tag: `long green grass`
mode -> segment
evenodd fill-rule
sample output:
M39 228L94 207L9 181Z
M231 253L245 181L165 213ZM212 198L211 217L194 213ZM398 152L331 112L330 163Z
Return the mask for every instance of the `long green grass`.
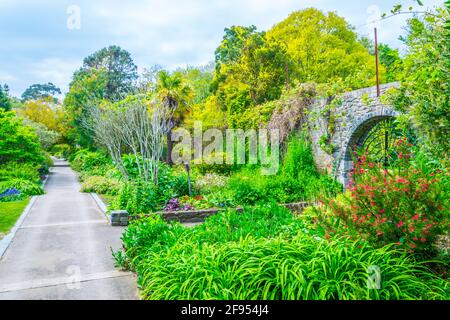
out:
M126 254L116 254L117 262L136 271L143 298L148 299L284 299L290 300L310 299L449 299L449 283L429 272L424 265L415 261L405 253L390 247L375 249L369 246L343 238L324 239L310 232L301 219L295 218L282 208L270 206L239 213L225 212L210 218L202 225L189 229L177 224L168 225L157 217L132 224L123 236ZM378 267L381 272L380 289L370 289L367 283L373 266Z

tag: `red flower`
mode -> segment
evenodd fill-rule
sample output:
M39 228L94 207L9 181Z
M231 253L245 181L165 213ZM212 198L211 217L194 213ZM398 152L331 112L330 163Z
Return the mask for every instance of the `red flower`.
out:
M426 238L423 238L422 236L421 241L422 242L424 242L422 243L426 242Z
M419 214L415 214L412 218L412 220L418 220L419 218Z
M403 226L404 224L405 223L401 221L396 225L397 227L398 228L399 228Z
M418 238L416 237L413 238L414 241L418 241Z
M384 213L385 211L385 209L380 209L379 211L380 213Z

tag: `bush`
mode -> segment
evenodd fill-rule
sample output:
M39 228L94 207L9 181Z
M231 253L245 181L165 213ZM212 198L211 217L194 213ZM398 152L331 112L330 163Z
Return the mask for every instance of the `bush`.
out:
M27 163L16 163L12 162L7 164L0 166L0 181L5 181L10 180L15 178L25 180L36 183L40 183L40 175L38 171L39 167L38 165Z
M71 161L71 167L77 171L84 171L89 173L92 175L104 175L107 170L111 167L112 163L110 159L105 155L101 153L88 151L83 149L77 152L73 157Z
M114 179L107 178L102 176L88 176L83 182L81 188L81 192L94 192L100 194L117 195L120 189L120 184L118 180Z
M287 147L287 151L284 157L280 173L276 175L262 176L258 170L246 168L231 176L227 187L232 190L234 200L238 203L252 205L264 201L275 201L280 203L317 200L325 195L337 195L342 189L341 184L326 174L322 174L317 171L315 165L310 144L307 140L304 135L300 136L293 136L289 142Z
M411 145L404 139L400 139L394 147L394 152L399 158L395 161L391 160L391 165L387 171L380 163L373 163L368 160L366 155L360 156L354 167L353 174L353 179L350 184L348 196L340 201L329 200L324 210L329 209L338 222L342 222L349 228L349 232L354 232L375 246L379 247L394 243L400 248L423 255L434 256L435 252L434 243L437 236L448 230L450 201L449 174L438 170L430 171L414 166L414 155L411 151ZM330 225L335 223L322 221Z
M449 283L429 273L426 268L401 252L391 247L374 249L368 244L353 243L346 238L325 239L309 233L302 221L293 217L287 210L274 206L266 206L239 214L232 211L224 212L207 219L204 224L188 229L177 223L167 224L157 216L132 223L125 231L123 238L125 251L115 255L118 263L137 272L142 294L145 299L217 299L246 300L285 299L289 300L312 299L448 299ZM378 266L382 273L380 290L371 290L367 283L371 272L370 266Z
M0 182L0 192L2 192L8 189L14 188L20 191L21 193L22 194L27 196L40 195L44 194L44 192L43 188L39 185L31 181L22 179L11 179L13 180L3 181L5 182Z
M9 162L30 163L37 165L41 164L43 160L43 152L39 143L35 132L29 126L23 125L22 120L16 117L15 116L14 112L5 112L0 108L0 164L4 164Z

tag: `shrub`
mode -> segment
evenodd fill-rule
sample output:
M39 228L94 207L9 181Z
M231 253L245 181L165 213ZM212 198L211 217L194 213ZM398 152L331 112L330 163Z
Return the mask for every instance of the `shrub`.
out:
M428 255L434 255L435 251L433 244L437 236L449 228L449 195L448 173L437 171L431 172L422 170L414 166L414 155L411 151L411 146L405 139L401 139L393 146L398 157L397 161L391 161L392 165L387 169L383 168L381 164L368 161L367 155L360 156L353 169L353 177L349 187L349 195L341 201L328 200L327 206L338 220L344 222L347 227L377 247L395 243L398 247L408 251Z
M14 112L5 112L0 108L0 164L4 164L9 162L30 163L40 165L43 160L43 153L39 143L35 132L29 126L23 125L22 120L16 117L15 116Z
M105 155L101 153L88 151L83 149L77 152L73 157L71 164L72 168L78 171L84 171L89 173L92 175L104 175L107 170L109 169L112 164L110 159Z
M22 179L11 179L11 180L0 182L0 190L4 191L8 189L14 188L18 190L24 195L31 196L36 195L40 195L44 194L44 192L43 188L39 185L31 181Z
M262 201L269 201L269 195L265 193L263 189L265 181L265 178L261 176L255 175L255 173L251 171L244 171L239 173L232 176L229 180L228 187L232 190L234 199L237 203L242 204L254 205L255 204Z
M239 214L232 211L224 212L209 218L204 223L193 228L186 228L177 223L167 224L157 216L132 223L126 230L123 236L125 252L116 255L117 262L136 271L144 299L219 299L244 300L285 299L289 300L312 299L448 299L449 283L429 273L424 265L418 263L404 253L391 247L374 249L368 244L355 243L345 238L325 239L309 233L300 219L294 217L284 209L272 205ZM382 273L379 290L371 290L367 283L371 271L370 266L378 266Z
M40 182L40 175L38 171L39 166L34 164L28 163L16 163L13 162L0 166L0 181L4 181L14 179L14 178L31 181L31 182L38 183Z
M123 209L128 211L130 215L139 214L143 214L156 211L162 207L165 201L164 197L161 194L156 186L150 183L145 183L141 181L131 181L123 184L117 196L112 203L112 208L117 209Z
M107 178L102 176L88 176L83 182L81 188L81 192L94 192L100 194L117 195L120 189L120 184L118 180L114 179Z
M337 195L342 189L341 184L326 174L322 174L317 171L315 165L310 144L307 140L304 135L291 137L287 147L287 151L284 157L280 173L276 175L262 176L258 170L246 168L231 176L227 187L232 190L234 200L238 203L251 205L263 201L274 201L282 203L289 202L316 200L325 195Z

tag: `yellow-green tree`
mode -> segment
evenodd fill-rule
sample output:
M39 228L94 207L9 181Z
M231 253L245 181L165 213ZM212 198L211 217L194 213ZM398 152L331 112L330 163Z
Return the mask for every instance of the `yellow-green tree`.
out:
M273 41L279 41L286 45L288 53L294 61L295 68L292 72L292 77L301 82L313 81L317 83L331 83L342 80L348 88L359 88L375 85L375 64L374 59L358 39L357 35L345 19L332 12L324 13L314 8L310 8L292 13L284 20L267 32L268 38Z

